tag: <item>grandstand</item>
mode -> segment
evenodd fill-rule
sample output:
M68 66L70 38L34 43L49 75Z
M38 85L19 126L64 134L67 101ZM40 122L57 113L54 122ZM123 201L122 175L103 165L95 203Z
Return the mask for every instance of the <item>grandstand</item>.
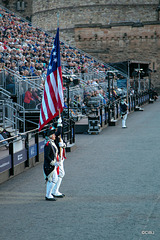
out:
M38 127L39 111L41 103L41 98L43 93L43 89L46 77L46 73L54 38L48 33L13 13L0 5L0 19L1 25L0 29L1 33L0 42L0 80L1 94L3 101L1 101L1 108L6 108L1 119L1 126L5 127L9 125L13 128L18 129L21 133ZM65 101L67 109L64 109L64 116L73 118L76 121L91 113L99 106L107 104L116 100L119 96L123 95L122 89L118 88L117 83L125 82L125 88L123 85L123 90L126 95L128 94L127 83L129 80L129 76L121 70L94 58L81 50L69 45L63 41L60 42L61 54L61 62L64 81L64 91ZM36 94L33 104L25 104L25 94L30 87L32 90L32 95ZM67 85L65 81L66 78L71 79L70 84ZM11 119L8 112L15 118ZM147 82L143 90L147 89ZM8 103L9 100L12 104Z

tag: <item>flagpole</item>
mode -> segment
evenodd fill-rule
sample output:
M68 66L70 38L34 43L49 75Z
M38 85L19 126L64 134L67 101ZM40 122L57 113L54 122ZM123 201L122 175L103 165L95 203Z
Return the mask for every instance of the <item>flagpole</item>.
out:
M62 147L60 147L60 156L62 159ZM59 136L60 142L62 142L62 140L61 135ZM61 118L60 108L59 111L59 118Z
M57 14L57 28L59 28L59 11ZM62 147L60 147L60 156L62 159ZM59 118L61 118L61 114L60 109L59 107ZM59 136L60 142L62 142L62 140L61 135Z
M57 29L59 26L59 12L57 12Z

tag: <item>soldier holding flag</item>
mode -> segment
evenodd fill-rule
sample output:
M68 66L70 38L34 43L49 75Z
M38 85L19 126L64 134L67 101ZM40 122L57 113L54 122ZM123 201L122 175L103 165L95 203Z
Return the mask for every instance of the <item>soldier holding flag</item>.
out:
M54 197L59 198L63 198L65 195L59 192L59 189L63 178L65 174L64 169L64 162L65 156L64 154L66 145L61 138L62 128L62 121L61 117L58 119L57 132L54 127L50 127L50 128L46 133L46 143L44 149L44 174L47 185L46 188L46 200L55 201Z
M60 117L60 114L63 110L64 105L63 88L62 72L61 67L60 53L59 34L59 29L58 27L51 54L49 64L47 70L47 78L45 82L44 91L42 99L39 122L39 131L54 118L59 115L58 124L62 125L62 121ZM46 200L55 200L54 196L63 198L64 194L60 193L59 190L64 174L63 159L63 155L60 154L58 163L58 149L55 142L56 137L57 133L55 132L48 132L46 135L50 137L45 146L44 157L44 171L47 182L46 196ZM64 148L65 144L61 140L59 144L60 148ZM57 174L58 167L59 165L59 174ZM53 128L48 131L55 131Z

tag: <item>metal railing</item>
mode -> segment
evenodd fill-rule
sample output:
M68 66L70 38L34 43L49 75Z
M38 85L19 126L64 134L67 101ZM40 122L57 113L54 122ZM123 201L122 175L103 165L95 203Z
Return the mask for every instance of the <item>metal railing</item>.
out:
M20 124L24 125L23 126L23 132L25 132L25 108L20 105L12 101L12 99L7 99L5 100L0 100L0 107L2 115L1 122L1 126L4 128L11 128L16 131L20 128ZM20 111L23 112L22 116L20 117L19 113Z

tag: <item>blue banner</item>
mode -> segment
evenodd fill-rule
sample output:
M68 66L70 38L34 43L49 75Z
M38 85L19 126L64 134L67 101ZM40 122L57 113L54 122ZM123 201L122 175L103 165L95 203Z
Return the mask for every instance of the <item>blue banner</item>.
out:
M40 153L44 152L45 140L43 140L43 141L39 143L39 153Z
M11 162L11 155L8 156L2 159L0 159L0 173L1 173L11 168L12 167Z
M29 147L29 158L31 158L37 156L37 144L35 144Z
M19 164L27 160L27 151L28 150L24 149L20 151L14 154L13 153L13 158L14 166Z

